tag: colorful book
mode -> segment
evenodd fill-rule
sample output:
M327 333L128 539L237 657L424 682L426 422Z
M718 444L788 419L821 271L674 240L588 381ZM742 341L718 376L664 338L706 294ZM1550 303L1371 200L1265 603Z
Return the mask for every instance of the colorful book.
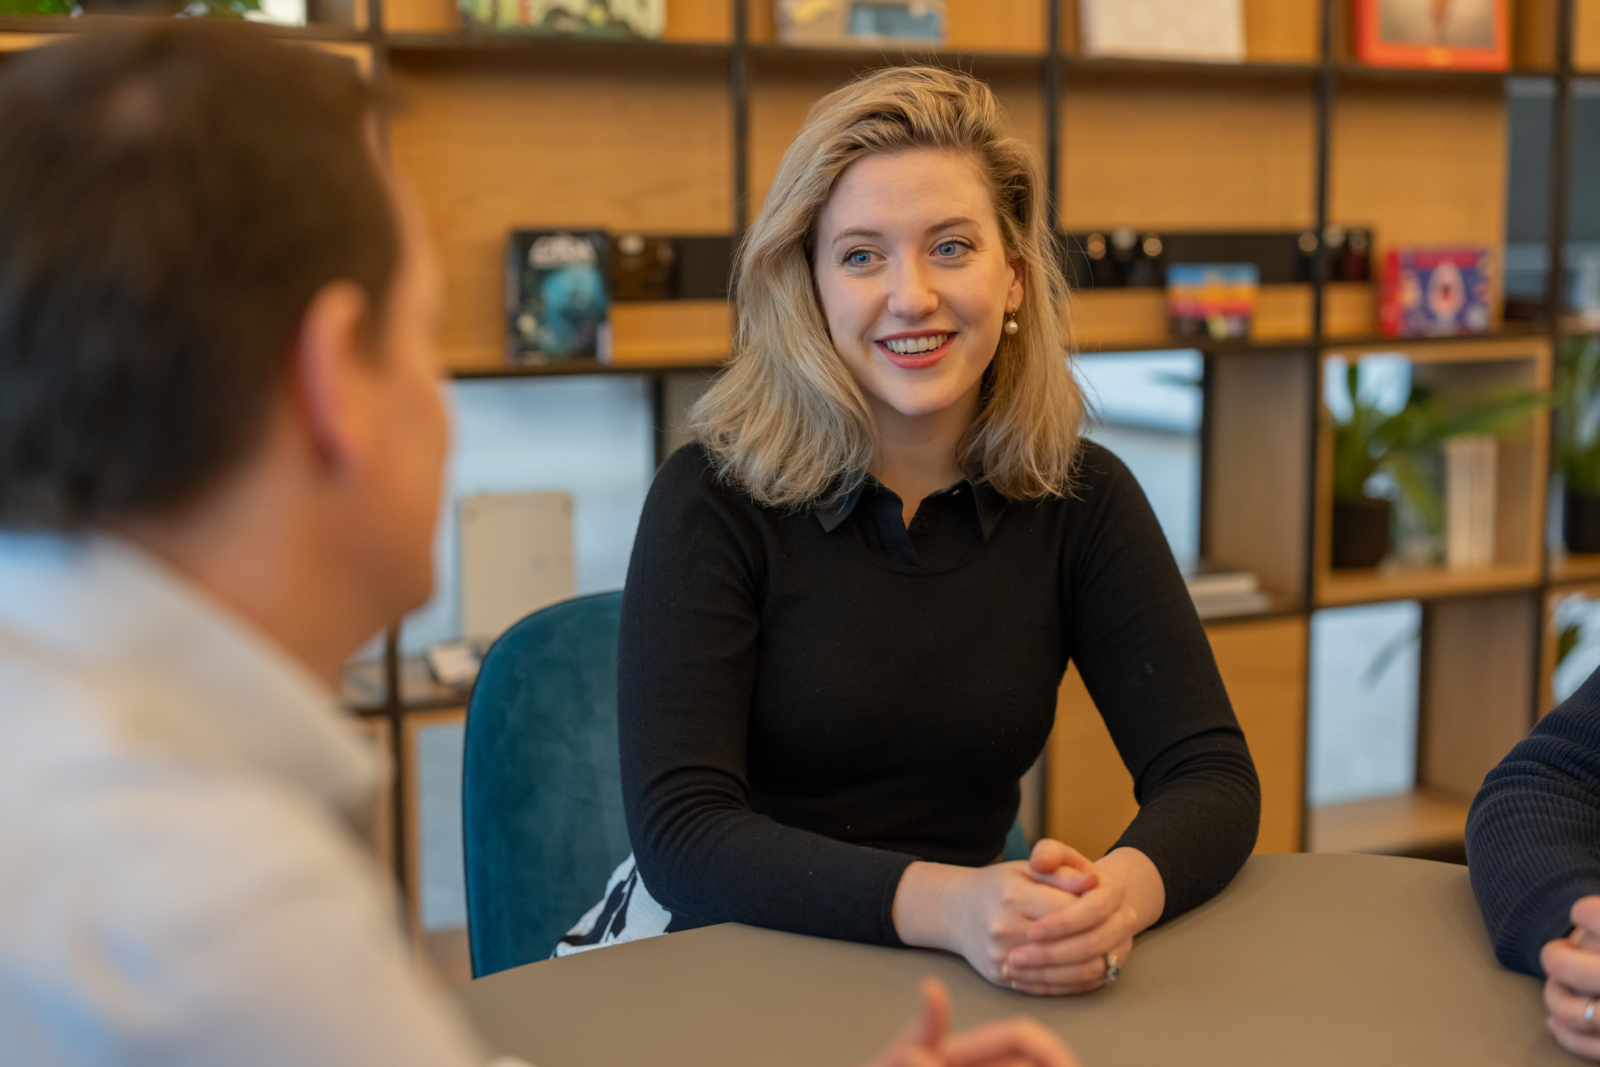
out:
M1078 0L1082 53L1091 56L1220 62L1242 62L1246 59L1243 0Z
M1509 64L1509 22L1507 0L1353 0L1352 21L1356 57L1363 63L1379 66L1506 70Z
M508 360L516 365L583 358L610 359L608 260L609 236L602 230L514 230L510 236L507 257Z
M918 46L926 48L942 47L946 41L946 12L943 0L912 0L908 2L883 2L879 0L777 0L778 39L783 44L816 47L849 47Z
M658 39L663 36L666 20L666 0L459 0L459 10L463 29L609 37Z
M1208 337L1214 340L1247 337L1250 333L1259 285L1260 272L1256 264L1172 264L1167 269L1168 320L1172 335L1179 337Z
M1485 333L1490 327L1489 250L1483 246L1394 247L1385 254L1379 302L1379 327L1384 336L1430 336Z

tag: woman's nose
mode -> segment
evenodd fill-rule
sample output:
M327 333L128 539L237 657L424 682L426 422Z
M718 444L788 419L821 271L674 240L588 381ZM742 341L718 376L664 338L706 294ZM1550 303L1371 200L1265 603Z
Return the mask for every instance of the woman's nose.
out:
M890 314L904 321L918 321L933 313L939 307L939 299L928 283L922 271L915 266L906 266L897 272L893 280L893 288L889 296L888 307Z

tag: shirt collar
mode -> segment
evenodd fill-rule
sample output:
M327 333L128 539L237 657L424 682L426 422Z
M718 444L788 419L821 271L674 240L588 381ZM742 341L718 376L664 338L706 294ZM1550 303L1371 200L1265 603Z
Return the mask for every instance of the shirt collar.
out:
M983 540L987 543L998 524L1006 506L1006 498L985 481L975 482L968 477L933 495L938 496L964 488L968 488L978 517ZM831 533L850 516L866 489L882 484L870 475L866 475L847 493L836 502L812 506L812 512L826 533Z
M125 541L104 533L73 535L0 533L0 654L19 654L116 693L114 728L134 743L152 745L182 757L224 769L284 780L348 814L367 805L381 784L386 767L339 710L327 688L296 659L153 557Z

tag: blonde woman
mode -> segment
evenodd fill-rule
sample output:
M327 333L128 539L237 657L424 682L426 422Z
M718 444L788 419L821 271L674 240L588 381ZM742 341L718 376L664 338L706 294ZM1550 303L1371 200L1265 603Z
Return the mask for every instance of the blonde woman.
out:
M1065 288L1044 219L1040 169L980 80L942 69L898 68L869 75L820 101L786 155L736 264L737 329L733 362L696 408L697 443L678 451L657 474L642 517L624 596L619 702L624 799L634 852L565 949L728 920L828 937L957 951L989 980L1037 995L1082 992L1115 980L1138 931L1205 901L1231 879L1253 847L1260 805L1255 771L1177 567L1136 481L1113 455L1079 437L1083 405L1066 358ZM1114 849L1093 864L1060 842L1040 842L1030 862L996 863L1019 806L1019 779L1039 755L1053 724L1057 689L1069 659L1076 662L1134 779L1142 808Z

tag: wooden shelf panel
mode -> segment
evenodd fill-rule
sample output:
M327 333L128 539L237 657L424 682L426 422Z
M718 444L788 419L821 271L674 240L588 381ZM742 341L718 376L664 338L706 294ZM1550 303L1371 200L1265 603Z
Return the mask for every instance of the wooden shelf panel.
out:
M1207 624L1207 631L1222 677L1255 761L1262 788L1262 820L1256 852L1298 852L1304 787L1303 766L1307 633L1308 621L1304 615ZM1105 852L1137 812L1131 780L1075 668L1069 669L1060 691L1056 724L1047 748L1051 771L1047 785L1047 832L1095 858Z
M1061 103L1062 162L1059 195L1061 227L1068 232L1103 230L1123 225L1198 232L1308 229L1314 221L1315 131L1312 93L1286 92L1271 83L1223 79L1186 85L1181 93L1149 80L1094 81L1072 87ZM1334 215L1358 223L1361 216ZM1251 166L1239 167L1239 159L1251 159Z
M1600 581L1600 554L1573 554L1562 551L1551 554L1549 560L1548 580L1553 583L1576 583Z
M731 344L728 304L722 300L622 302L612 306L613 356L610 365L584 360L544 365L565 370L536 369L535 373L606 373L679 367L702 367L719 363L728 357ZM442 347L446 367L454 372L498 373L507 370L503 331L490 342ZM495 322L498 326L504 321L497 315Z
M1394 854L1463 840L1469 804L1452 795L1417 789L1408 793L1338 804L1314 806L1310 809L1308 852L1356 852Z
M1159 288L1076 290L1071 312L1075 342L1082 351L1172 347L1214 347L1203 339L1176 339L1169 333L1166 314L1166 290ZM1277 347L1286 344L1310 344L1312 291L1309 284L1268 285L1260 288L1251 336L1243 345ZM1360 283L1333 283L1326 289L1325 328L1331 336L1345 335L1366 336L1373 328L1373 287ZM1242 342L1233 342L1231 347L1240 347Z
M1522 589L1532 589L1539 584L1538 568L1531 564L1452 570L1444 568L1388 564L1372 570L1333 570L1320 578L1316 601L1318 608L1414 599L1423 600Z

